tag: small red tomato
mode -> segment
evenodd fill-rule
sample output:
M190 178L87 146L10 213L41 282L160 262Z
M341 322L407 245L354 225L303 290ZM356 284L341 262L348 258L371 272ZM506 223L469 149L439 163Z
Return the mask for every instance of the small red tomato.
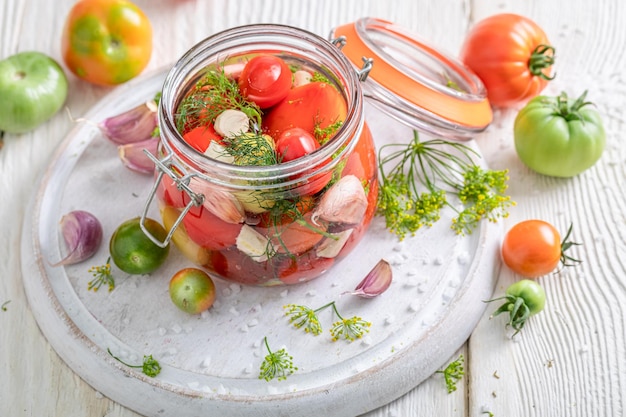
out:
M320 147L319 144L313 135L301 128L296 127L284 131L278 138L276 142L276 150L283 163L297 159L314 151Z
M506 234L502 243L501 252L504 263L512 270L522 276L529 278L535 278L550 273L558 266L559 262L563 262L564 266L569 266L580 261L565 255L564 252L571 246L577 243L568 242L571 226L566 237L562 242L558 231L553 225L541 220L526 220L515 225Z
M268 108L280 102L288 93L291 88L292 78L292 74L289 67L284 60L276 56L270 55L258 55L250 60L245 66L238 80L239 88L243 96L257 104L261 108Z
M208 274L200 269L192 268L185 268L174 274L169 283L169 291L172 302L180 309L185 312L191 314L197 314L208 309L213 305L215 298L215 286L212 280Z

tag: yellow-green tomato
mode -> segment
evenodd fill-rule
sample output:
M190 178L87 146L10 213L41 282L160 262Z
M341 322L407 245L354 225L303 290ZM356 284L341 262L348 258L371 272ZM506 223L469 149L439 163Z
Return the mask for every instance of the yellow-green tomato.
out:
M593 104L585 101L586 92L576 100L569 99L565 93L556 97L542 96L535 97L518 113L514 125L514 138L516 151L520 159L531 169L541 174L558 177L572 177L586 170L595 164L601 156L605 147L606 136L601 117Z
M197 314L210 308L213 304L215 300L215 287L213 282L209 275L204 271L196 268L185 268L174 274L169 283L169 291L172 302L180 309L185 312L191 314Z

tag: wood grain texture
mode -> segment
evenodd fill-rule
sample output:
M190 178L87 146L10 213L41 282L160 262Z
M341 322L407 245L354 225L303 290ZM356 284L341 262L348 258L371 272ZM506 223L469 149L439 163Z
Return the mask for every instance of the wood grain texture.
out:
M546 311L534 317L514 340L504 329L503 318L483 317L463 352L468 360L468 375L455 393L448 395L440 375L435 375L403 397L366 416L482 416L491 411L496 417L618 416L626 414L626 306L622 303L626 296L626 224L625 207L626 147L621 137L626 124L624 109L626 93L626 3L621 0L571 1L458 0L443 2L436 0L375 1L328 1L248 0L225 2L206 0L136 0L153 22L155 33L154 53L149 70L169 64L196 42L217 31L243 24L266 21L293 25L325 35L331 27L367 15L389 19L412 30L451 53L457 52L469 27L479 19L497 12L515 12L528 16L542 26L557 48L557 78L545 92L552 95L564 90L574 96L586 90L604 116L608 146L600 162L582 175L567 181L534 175L518 161L512 143L512 124L516 111L497 111L494 124L476 139L492 168L511 170L510 193L518 204L504 223L506 229L522 219L539 218L553 222L562 231L574 222L574 239L585 244L572 252L584 261L579 267L539 279L548 296ZM0 313L0 369L3 373L0 389L0 414L10 416L77 416L138 417L135 413L101 396L73 373L47 344L30 312L23 289L19 252L23 214L39 175L56 147L74 123L62 112L33 132L21 135L4 135L0 156L1 218L11 220L0 224L0 303L10 301ZM40 50L60 61L60 35L63 21L74 0L7 0L0 2L0 59L21 50ZM80 117L109 90L91 86L70 76L70 95L66 104L74 117ZM516 277L504 268L499 275L498 296Z
M526 329L512 340L500 332L505 322L500 317L489 320L488 313L470 338L470 391L468 415L474 416L490 410L496 416L618 416L626 413L626 373L625 326L626 310L620 301L626 294L624 253L625 255L626 219L623 212L625 200L621 186L626 178L624 147L621 136L624 126L624 84L626 57L624 50L626 31L623 26L626 10L623 2L610 0L595 3L567 4L555 1L537 2L501 2L501 9L526 15L541 25L557 50L556 77L544 93L554 95L566 90L569 96L577 96L588 89L588 97L603 115L607 132L607 148L600 162L588 171L572 179L548 178L531 173L517 158L512 143L512 127L515 111L501 112L499 120L479 141L482 150L493 149L493 155L487 157L493 168L510 168L512 198L519 203L505 223L507 229L517 222L529 218L540 218L551 222L563 232L573 223L573 239L585 245L574 248L573 255L583 260L582 265L538 279L547 292L546 310L531 320ZM493 13L490 1L475 1L473 17L479 19ZM499 283L499 294L517 277L503 269Z

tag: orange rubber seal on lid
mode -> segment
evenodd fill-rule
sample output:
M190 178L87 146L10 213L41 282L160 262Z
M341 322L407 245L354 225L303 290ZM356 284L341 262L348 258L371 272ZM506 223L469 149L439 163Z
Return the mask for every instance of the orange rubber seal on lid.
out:
M472 128L484 128L492 121L493 115L490 105L486 96L467 95L465 100L457 95L466 93L454 90L456 97L452 94L447 94L443 91L438 91L406 75L389 63L371 48L357 31L356 22L336 27L333 34L335 38L344 37L345 41L341 50L355 66L362 62L362 58L373 58L373 66L368 76L394 94L448 121ZM368 27L393 36L402 40L412 47L425 52L448 67L470 84L475 83L465 75L467 70L463 69L454 61L421 42L392 28L389 22L373 19L368 19Z

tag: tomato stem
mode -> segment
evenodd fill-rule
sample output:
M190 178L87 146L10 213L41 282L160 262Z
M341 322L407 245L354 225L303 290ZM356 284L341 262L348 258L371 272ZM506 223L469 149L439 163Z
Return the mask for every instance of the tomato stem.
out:
M561 243L561 255L560 260L563 267L570 267L582 263L582 261L567 255L565 252L573 246L583 245L581 243L573 242L569 240L573 228L573 224L570 224L567 232Z
M554 63L555 48L549 45L540 44L532 52L528 62L528 68L533 75L549 81L554 79L556 75L552 76L547 75L544 71L544 69L551 67Z

